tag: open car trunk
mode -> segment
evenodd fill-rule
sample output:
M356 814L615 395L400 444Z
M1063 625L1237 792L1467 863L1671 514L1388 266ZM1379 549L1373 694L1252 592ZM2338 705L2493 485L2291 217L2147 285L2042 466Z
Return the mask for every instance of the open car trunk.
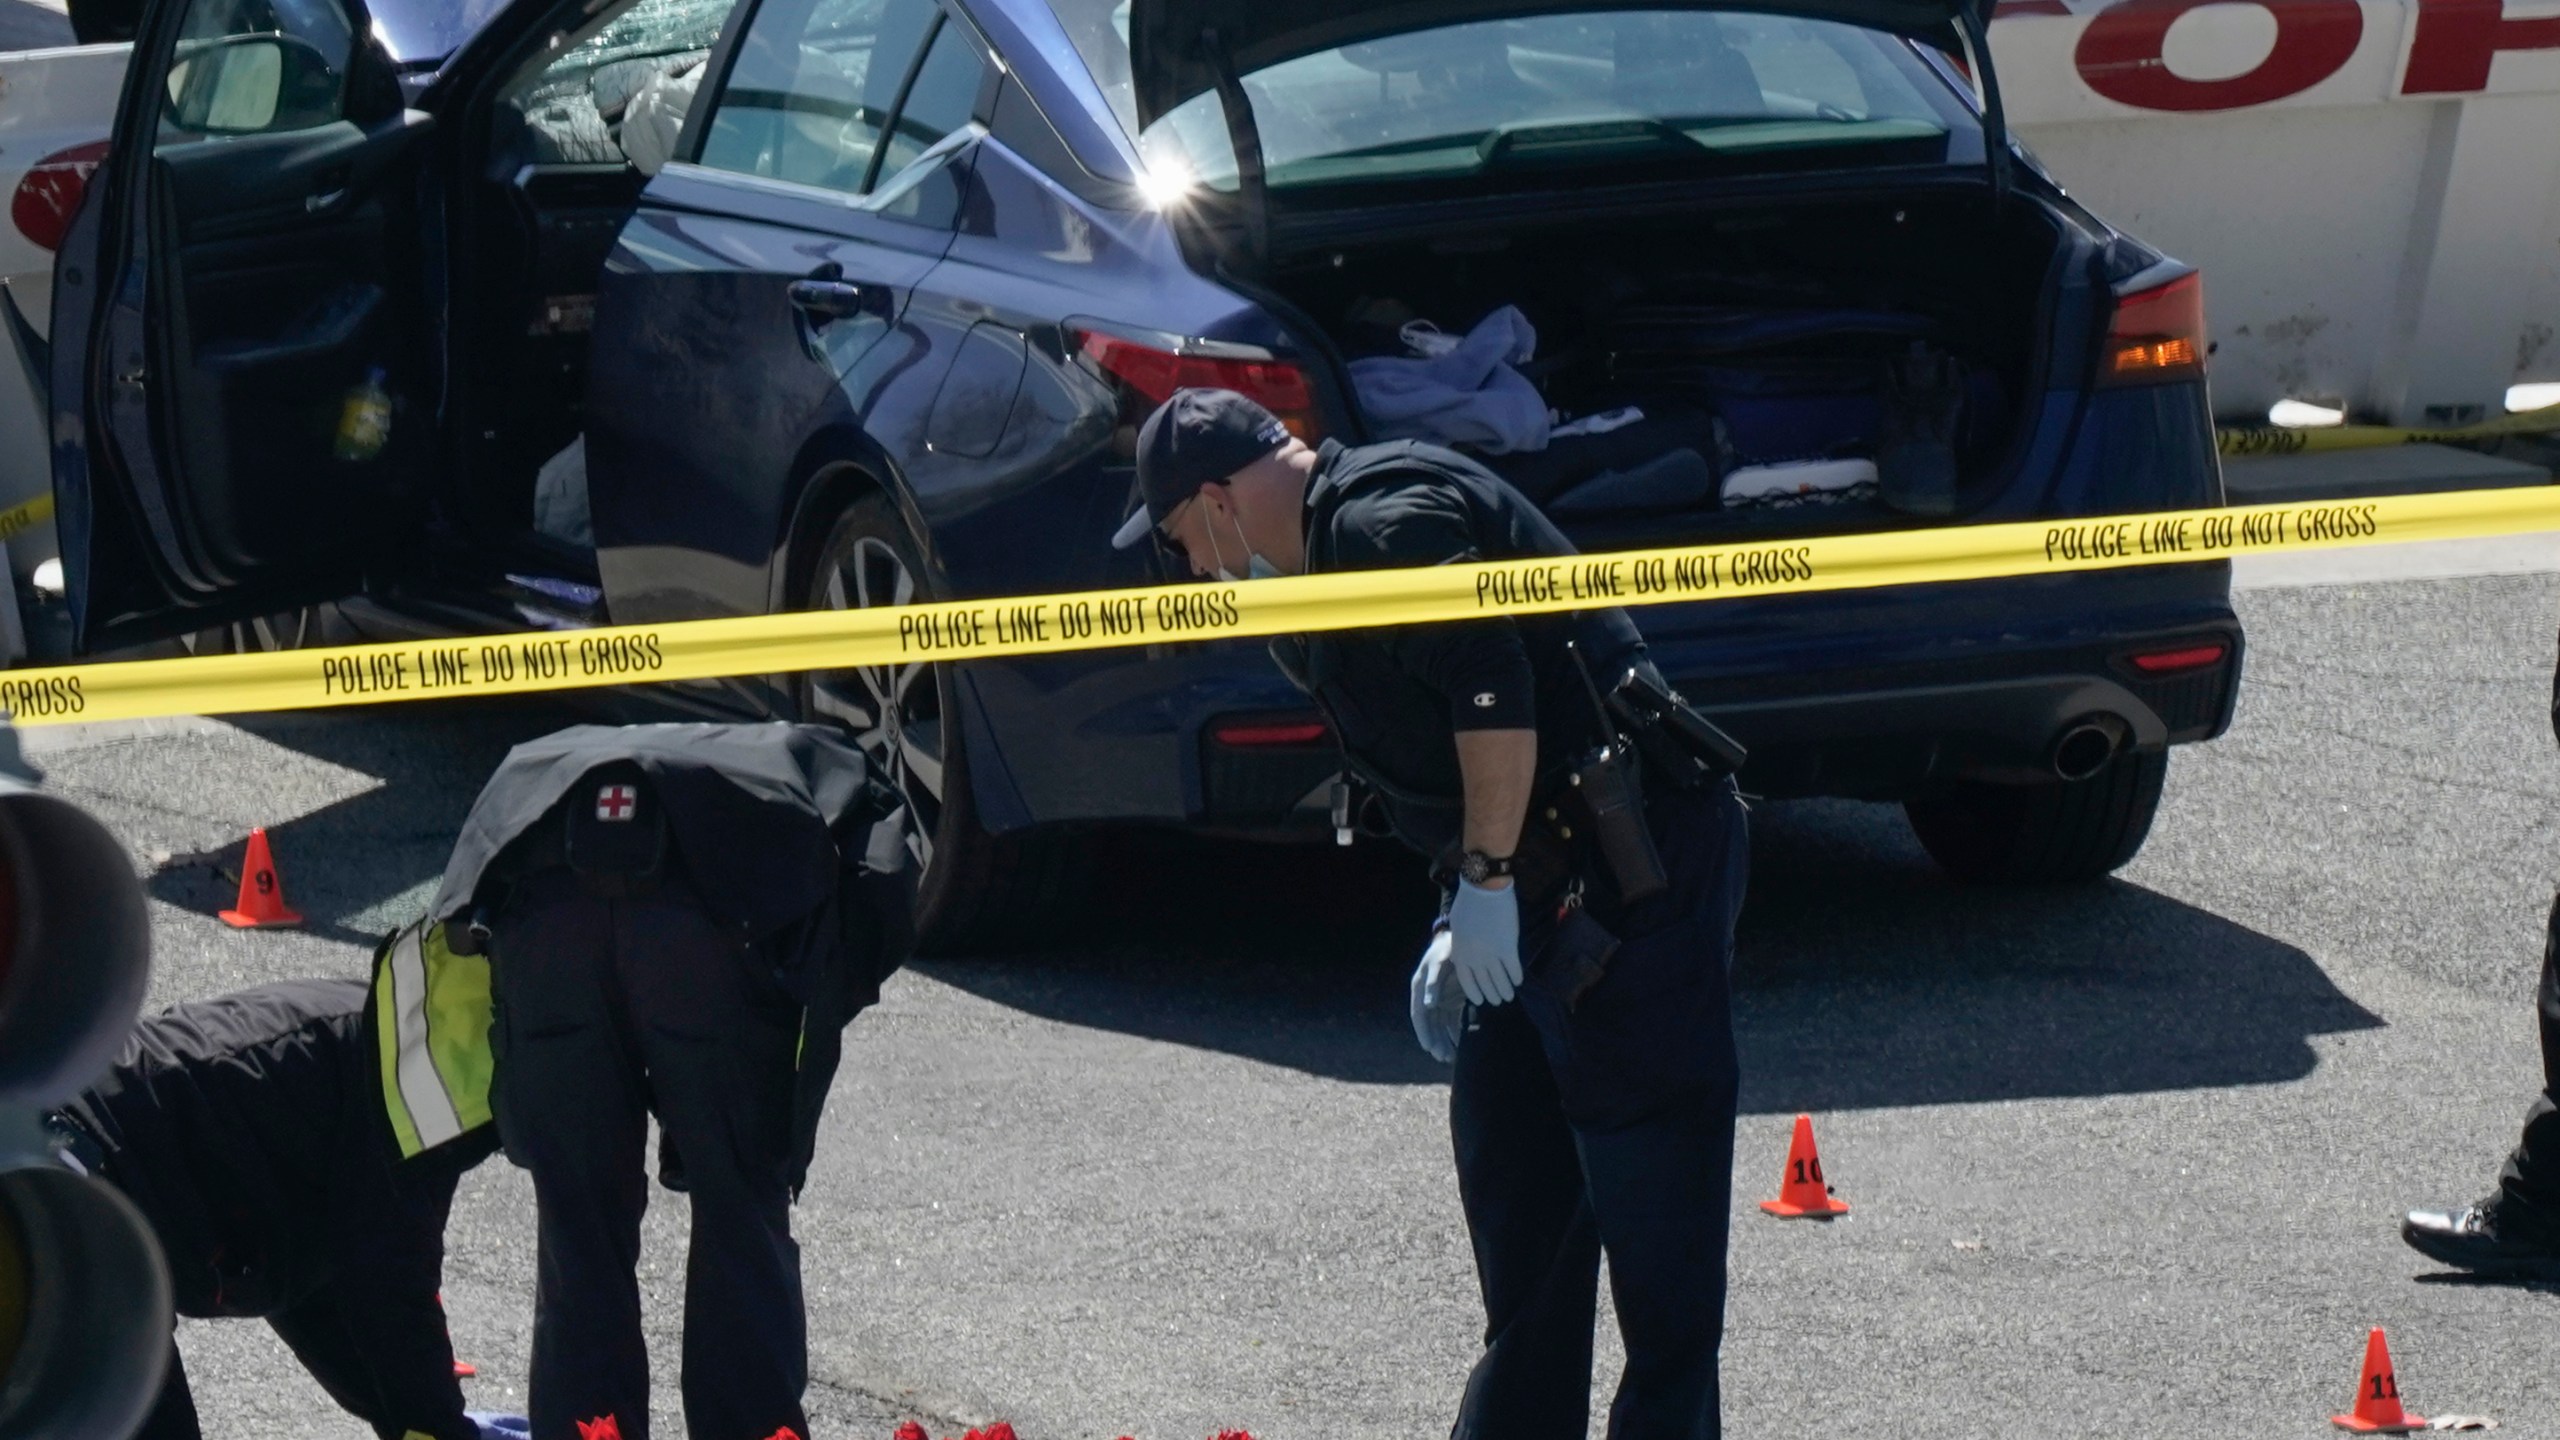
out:
M2018 483L2040 392L2049 387L2043 343L2059 293L2060 221L2033 200L1941 191L1923 196L1792 202L1640 220L1541 226L1533 215L1513 225L1307 253L1275 262L1263 285L1311 320L1340 355L1372 437L1454 441L1530 495L1585 546L1641 536L1653 543L1931 523L1979 510ZM1424 348L1442 348L1510 306L1535 330L1533 352L1468 395L1466 351L1439 362L1416 354L1417 329ZM1474 339L1491 351L1521 337L1517 329ZM1543 401L1550 425L1521 424Z

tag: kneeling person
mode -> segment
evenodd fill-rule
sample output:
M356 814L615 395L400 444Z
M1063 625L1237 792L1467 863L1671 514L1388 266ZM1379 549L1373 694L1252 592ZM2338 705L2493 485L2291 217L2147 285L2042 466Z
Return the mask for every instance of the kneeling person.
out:
M484 1093L436 1068L423 1011L416 1018L410 1096L401 1096L400 1046L383 1049L379 1008L395 1011L395 968L412 995L423 994L420 929L397 936L378 959L376 987L354 979L283 982L173 1008L142 1021L110 1075L48 1120L67 1160L121 1190L146 1217L166 1259L180 1316L264 1318L330 1396L385 1440L476 1440L505 1433L466 1415L439 1293L445 1221L459 1176L495 1150ZM185 1374L173 1350L161 1396L136 1440L198 1440L202 1432ZM436 1042L466 1049L485 1044L485 1021Z
M1382 800L1398 836L1433 860L1446 908L1412 981L1413 1025L1426 1050L1456 1067L1450 1107L1457 1168L1488 1318L1487 1346L1467 1385L1454 1436L1578 1438L1587 1430L1599 1259L1607 1253L1628 1360L1609 1418L1612 1440L1716 1437L1736 1077L1726 972L1747 869L1747 822L1729 775L1740 754L1659 686L1633 621L1614 606L1572 614L1307 635L1273 645L1281 666L1327 713L1353 775ZM1144 505L1114 539L1124 549L1152 536L1197 574L1224 579L1570 555L1573 547L1523 496L1467 458L1424 443L1307 447L1257 404L1230 391L1179 391L1141 429L1136 463ZM1633 807L1581 799L1613 784Z

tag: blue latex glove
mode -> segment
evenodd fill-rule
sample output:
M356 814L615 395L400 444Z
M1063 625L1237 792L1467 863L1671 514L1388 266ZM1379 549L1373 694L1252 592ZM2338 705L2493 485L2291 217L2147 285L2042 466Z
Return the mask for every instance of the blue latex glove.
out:
M1469 1003L1489 1007L1512 1001L1523 975L1519 954L1519 920L1516 888L1483 889L1461 879L1448 916L1449 934L1454 941L1452 958L1457 977Z
M1466 1006L1460 986L1454 981L1453 936L1445 929L1435 933L1412 977L1410 995L1410 1015L1417 1040L1425 1051L1443 1064L1454 1063Z
M465 1416L479 1428L481 1440L530 1440L531 1428L529 1418L522 1416L470 1411Z

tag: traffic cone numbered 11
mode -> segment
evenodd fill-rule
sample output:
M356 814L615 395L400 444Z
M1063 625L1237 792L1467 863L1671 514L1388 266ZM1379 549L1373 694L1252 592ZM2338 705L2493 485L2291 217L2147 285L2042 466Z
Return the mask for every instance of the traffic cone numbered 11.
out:
M2352 1413L2331 1416L2333 1424L2344 1430L2365 1433L2405 1433L2427 1429L2427 1420L2403 1410L2396 1383L2396 1377L2382 1328L2371 1329Z
M1796 1119L1778 1199L1759 1202L1765 1212L1778 1217L1828 1219L1849 1213L1849 1203L1834 1196L1826 1183L1808 1115L1800 1114Z
M285 903L282 884L263 827L253 828L247 842L237 907L219 912L219 918L236 928L267 928L302 924L304 917Z

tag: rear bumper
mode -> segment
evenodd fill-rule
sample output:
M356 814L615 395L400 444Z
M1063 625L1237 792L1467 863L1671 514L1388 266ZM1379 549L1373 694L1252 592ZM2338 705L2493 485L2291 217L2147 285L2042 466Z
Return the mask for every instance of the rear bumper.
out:
M2021 781L2052 777L2052 747L2063 730L2087 716L2113 717L2130 747L2147 749L2208 739L2227 729L2238 688L2243 636L2229 603L2227 566L2201 565L1646 609L1635 613L1666 676L1752 750L1745 786L1762 795L1901 799L1965 780ZM995 827L1102 820L1152 822L1241 834L1305 835L1323 827L1326 784L1339 768L1331 743L1237 746L1218 738L1219 722L1311 714L1257 644L1230 644L1149 656L1088 656L970 666L980 710L970 755L983 813ZM2171 677L2144 676L2124 657L2209 641L2225 645L2219 663ZM1002 796L986 780L1004 775Z
M2053 778L2054 743L2071 727L2089 719L2118 728L2127 747L2147 750L2214 738L2228 727L2237 694L2245 640L2229 600L2228 566L2219 563L1804 596L1756 615L1730 605L1662 614L1648 629L1656 662L1693 702L1733 732L1753 753L1744 784L1766 795L1904 799L1965 780L2023 782ZM2218 644L2219 662L2169 674L2148 674L2131 657Z
M2227 728L2237 689L2243 639L2236 624L2153 637L2142 650L2219 640L2226 648L2218 663L2166 678L2131 674L2118 649L2024 657L2023 674L1902 674L1886 686L1840 693L1715 702L1702 707L1752 751L1744 785L1761 795L1905 799L1962 780L2025 782L2054 779L2056 743L2073 728L2093 723L2116 727L2125 748L2147 750L2212 738Z

